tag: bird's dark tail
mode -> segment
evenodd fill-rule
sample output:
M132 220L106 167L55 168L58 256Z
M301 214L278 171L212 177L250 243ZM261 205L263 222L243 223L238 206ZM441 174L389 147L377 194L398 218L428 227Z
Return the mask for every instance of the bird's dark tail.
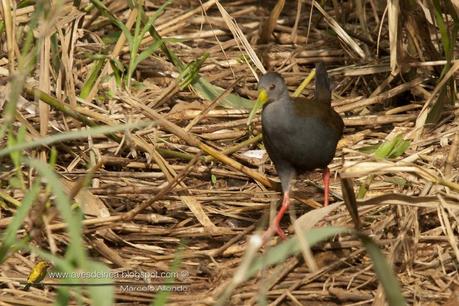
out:
M325 66L323 62L318 62L315 67L316 71L315 82L315 97L317 101L324 103L330 104L331 102L331 95L330 82L328 76L328 74L325 68Z

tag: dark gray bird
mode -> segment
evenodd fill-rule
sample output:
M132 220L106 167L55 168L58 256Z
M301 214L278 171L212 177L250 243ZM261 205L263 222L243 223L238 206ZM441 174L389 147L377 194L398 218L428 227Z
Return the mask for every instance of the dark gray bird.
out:
M289 205L289 193L291 181L299 174L319 168L323 170L324 198L324 205L328 206L329 194L329 182L330 174L328 166L335 154L337 144L343 133L344 125L341 117L331 108L331 95L329 79L323 63L316 64L315 95L314 99L296 98L290 98L284 79L277 72L269 72L262 76L258 86L259 90L258 101L263 104L262 119L263 140L268 154L273 162L281 181L283 196L282 206L274 221L272 226L281 237L286 237L279 225L281 219Z

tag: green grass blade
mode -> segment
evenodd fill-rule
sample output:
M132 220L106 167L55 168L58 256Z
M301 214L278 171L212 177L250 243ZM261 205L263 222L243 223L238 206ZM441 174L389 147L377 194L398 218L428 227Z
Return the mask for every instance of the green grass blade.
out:
M111 59L110 62L111 67L113 71L114 79L115 77L116 84L118 87L121 86L122 82L122 78L124 74L125 70L125 68L121 62L117 59Z
M103 135L126 130L129 129L134 129L144 127L152 123L150 122L137 122L123 125L113 126L102 126L87 128L77 131L72 131L44 137L25 143L23 143L0 150L0 157L11 153L12 152L30 149L33 148L69 140L80 139L98 135Z
M451 66L451 62L454 56L455 43L459 26L457 22L458 17L450 2L451 1L443 1L450 4L445 6L441 5L439 0L434 0L433 3L435 20L439 30L443 49L446 60L446 64L442 71L438 82L442 82L441 81ZM444 84L440 91L440 92L427 116L426 123L435 124L440 120L445 105L454 103L455 91L454 80L451 80ZM445 8L447 12L445 14L450 14L455 22L453 22L451 27L443 18L444 13L441 9ZM448 94L448 88L450 88L450 92Z
M374 155L376 159L380 160L388 158L388 157L390 153L393 149L400 135L397 135L397 136L391 139L385 141L381 144L379 145L378 150L377 148L374 154Z
M122 30L128 42L128 46L132 46L133 40L133 38L131 34L127 28L116 16L112 14L108 8L102 2L98 0L91 0L91 2L99 11L103 15L109 19L112 23Z
M407 140L405 140L400 137L401 138L397 141L389 155L389 158L396 158L404 154L411 144L411 141Z
M48 273L55 273L55 275L67 273L70 277L60 278L54 277L59 283L67 285L72 284L74 286L56 286L58 294L54 305L69 305L68 299L71 293L77 299L81 300L81 296L87 293L82 290L83 288L88 292L91 299L91 305L99 305L106 306L113 305L114 301L114 291L115 287L110 285L97 286L97 284L113 284L113 279L105 277L109 275L110 269L103 264L90 260L86 257L81 262L82 266L75 266L75 262L70 258L62 258L35 247L30 247L30 251L54 265ZM90 277L80 278L71 276L76 270L88 273L93 273L95 277ZM84 283L82 287L76 285Z
M139 63L146 59L147 58L157 50L160 46L162 42L160 41L155 41L154 43L150 45L147 49L144 50L137 56L136 57L133 64L133 68L131 69L135 70ZM134 71L130 71L131 75L128 77L131 77L133 72Z
M204 53L204 54L189 64L181 71L177 81L177 82L182 90L183 89L187 87L191 84L195 82L199 77L199 71L202 65L208 57L209 55L208 53Z
M204 78L200 77L192 86L195 91L200 98L210 101L214 100L224 92L224 89L217 86L213 85L207 80ZM248 99L239 96L234 94L230 94L220 102L220 105L229 108L241 109L245 109L249 110L252 109L254 102Z
M314 228L301 233L307 241L310 246L339 234L349 233L354 235L360 239L372 261L375 273L382 285L389 305L394 306L401 306L406 305L398 280L394 274L392 269L379 248L371 238L352 229L336 227L324 227L322 228ZM244 281L252 277L258 272L270 266L284 262L288 256L297 256L301 251L300 243L298 243L298 238L295 236L266 251L266 253L254 259L249 268L242 279Z
M374 153L375 158L379 160L385 159L389 159L398 157L405 153L405 152L410 146L411 142L407 140L404 140L402 135L399 134L394 137L390 139L385 141L377 147Z
M101 71L105 64L107 59L106 58L102 58L95 61L90 72L88 77L84 83L81 89L80 94L80 98L85 99L88 97L93 88L93 87L101 72Z
M55 197L55 203L64 221L67 225L67 229L71 243L68 247L67 252L68 256L77 263L81 268L86 257L84 247L82 236L82 226L81 222L82 218L82 214L76 211L72 211L70 200L63 190L65 190L53 169L47 164L39 160L33 159L26 161L30 166L37 170L41 177L45 179Z
M16 181L16 184L12 184L21 189L26 190L22 169L21 164L22 166L23 152L21 151L14 151L10 153L10 157L13 162L15 168L16 176L10 179L10 184L11 180ZM25 139L26 129L24 126L20 126L16 136L16 138L10 129L7 141L7 147L13 147L16 145L25 143Z
M382 284L387 301L390 306L402 306L407 305L406 301L401 292L401 288L398 279L394 276L393 270L387 262L386 259L374 241L369 237L365 235L361 234L357 234L357 236L361 241L365 248L373 263L373 268L377 277L381 284Z
M93 305L109 306L114 305L115 299L114 301L115 286L89 286L88 289L91 299ZM106 266L100 263L92 261L88 261L88 262L85 266L85 270L88 272L96 272L100 275L109 275L110 269ZM110 278L102 277L88 279L88 283L91 284L110 283L114 281Z
M16 235L18 230L20 229L32 206L40 191L40 182L37 180L27 192L21 204L17 209L10 223L7 228L4 232L2 236L2 243L0 247L0 264L4 261L10 249L17 241Z
M149 305L156 306L160 306L167 305L167 300L170 294L170 290L164 290L162 291L161 291L156 295L154 301ZM182 258L183 248L179 248L174 258L174 260L171 266L171 272L177 272L180 267L182 262ZM166 279L165 278L165 283L169 285L173 285L175 278L172 276Z
M140 36L142 39L149 30L159 16L163 13L166 7L172 3L172 1L171 0L167 0L162 4L148 20L144 27L143 28ZM138 15L143 15L141 14L140 14Z
M374 175L370 174L366 179L359 187L357 195L358 200L359 199L363 199L366 194L368 191L370 186L374 179Z
M24 143L25 135L25 128L26 127L22 126L18 130L16 138L11 130L10 129L7 141L7 146L9 147L13 147L19 144L20 144ZM10 153L10 157L15 167L18 168L21 166L22 162L22 156L21 151L14 151Z
M437 25L439 30L444 51L448 64L450 63L452 54L451 53L451 44L450 37L447 26L444 20L443 19L441 6L439 0L433 0L434 8L434 14Z
M224 92L224 89L217 86L212 85L209 81L202 77L199 77L192 85L193 89L197 94L200 98L212 101ZM162 42L160 46L163 52L167 57L174 65L179 72L184 71L185 67L181 60L169 49L164 41L156 30L153 25L149 30L151 36L156 40L161 40ZM253 103L251 100L246 99L234 94L229 94L226 98L221 101L220 105L230 108L243 109L252 109ZM143 12L142 19L146 20L146 16Z
M301 250L301 247L296 236L290 239L289 239L270 249L263 255L255 260L245 276L247 279L255 275L259 271L272 265L283 262L287 257L298 254ZM351 229L335 227L325 227L323 228L314 228L307 231L303 234L309 245L312 246L317 243L325 240L335 235L345 233L349 233Z

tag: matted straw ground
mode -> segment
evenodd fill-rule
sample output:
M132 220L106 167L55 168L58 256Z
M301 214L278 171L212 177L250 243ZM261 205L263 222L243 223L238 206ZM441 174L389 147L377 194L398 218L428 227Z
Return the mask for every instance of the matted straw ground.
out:
M375 173L372 167L381 163L359 149L385 141L398 133L405 135L412 130L422 107L434 87L428 79L432 66L417 66L418 77L406 83L398 78L379 92L374 92L389 75L387 26L382 29L381 60L361 60L332 34L320 14L314 9L308 37L309 5L303 6L294 45L292 31L296 18L296 3L287 3L275 29L275 42L265 51L271 68L282 73L292 93L309 73L315 62L322 60L327 64L334 89L334 107L343 116L346 127L344 138L330 167L334 175L352 162L367 162L356 166L359 173L353 180L355 188L370 182L364 199L358 202L363 231L376 240L393 266L409 304L440 305L456 292L458 255L457 240L459 190L439 184L439 177L454 183L457 179L456 153L458 142L457 107L448 108L439 124L424 130L422 137L381 171ZM67 153L60 145L56 169L67 186L88 173L81 160L104 160L104 166L95 172L91 185L77 201L84 206L87 220L98 217L84 226L84 238L91 256L107 264L115 271L168 271L179 252L182 258L179 283L185 285L185 292L172 292L168 303L184 305L212 304L234 273L246 248L248 237L258 228L266 227L269 207L278 203L280 194L259 184L243 173L208 157L187 168L188 160L166 155L162 158L146 154L145 150L131 149L136 137L144 141L149 149L166 149L194 156L199 150L160 125L155 124L124 137L125 148L105 137L65 143ZM222 151L253 136L246 125L248 110L214 107L188 89L175 90L176 69L160 51L140 64L135 76L142 84L129 91L116 89L110 99L104 92L114 86L107 78L101 78L95 100L79 104L81 112L102 124L128 122L149 118L138 103L148 106L168 121L176 124L217 150ZM265 271L236 289L230 300L233 305L254 305L263 294L272 305L382 305L384 300L370 261L358 240L344 235L312 248L320 269L311 273L301 257L292 257L281 265ZM256 96L256 81L248 66L243 62L241 52L215 5L206 5L205 15L197 1L175 1L155 23L160 35L180 39L167 44L187 64L208 51L210 55L199 72L212 83L226 89L239 79L232 92L253 100ZM103 49L100 41L114 29L102 16L85 17L76 30L78 37L72 44L73 65L68 67L73 73L77 93L90 70L91 61L86 55ZM255 48L260 26L274 4L262 5L256 1L224 1L223 5ZM295 185L296 199L292 204L298 217L322 202L320 175L313 172L309 177L317 186L300 181ZM50 304L56 295L55 290L35 288L28 292L20 291L18 285L11 285L0 292L0 300L27 305ZM33 260L30 254L16 253L0 267L0 278L21 281L26 278ZM265 154L261 160L243 154L249 150L263 148L261 142L240 148L228 157L277 180L273 165ZM65 227L53 209L49 207L45 221L56 245L54 251L62 253L68 242ZM37 105L28 94L18 104L18 111L29 125L27 134L36 139L39 121ZM132 221L112 219L154 197L186 169L190 170L180 183L140 212ZM80 127L80 123L51 108L49 123L49 134ZM341 206L315 226L354 226L345 206ZM116 302L148 304L155 292L124 292L117 287ZM82 16L67 3L57 25L65 34L70 32L72 21ZM20 201L23 195L7 183L15 172L7 170L0 175L3 191ZM125 22L129 10L120 0L107 6ZM32 214L19 236L32 232L37 217ZM68 103L64 93L51 82L51 94ZM11 209L2 209L1 227L5 228L12 213ZM341 195L340 182L335 176L330 186L335 195ZM35 244L48 249L49 238L43 233ZM18 23L27 21L29 10L17 10ZM120 52L120 60L127 62L129 53L125 46ZM260 134L260 118L255 120L254 134ZM281 224L287 229L292 223L286 216ZM308 97L313 91L310 85L304 93ZM205 110L209 113L189 124ZM25 176L31 180L34 174L26 171ZM335 16L333 9L326 7L328 14ZM430 171L434 176L423 175L421 171ZM7 68L3 53L0 63ZM152 12L158 6L147 3ZM351 23L347 29L358 31ZM161 160L161 168L154 160Z

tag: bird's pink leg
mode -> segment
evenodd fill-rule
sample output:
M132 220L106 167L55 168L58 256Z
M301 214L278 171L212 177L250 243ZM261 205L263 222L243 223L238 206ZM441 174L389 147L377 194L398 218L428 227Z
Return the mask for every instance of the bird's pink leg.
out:
M289 205L289 193L285 192L283 196L283 199L281 207L272 224L269 229L265 232L264 236L264 240L266 240L270 236L273 231L276 231L279 236L283 239L286 239L286 236L280 226L280 222L287 209Z
M324 206L328 206L329 200L329 192L330 176L330 172L328 167L326 167L323 171L323 176L324 194Z

